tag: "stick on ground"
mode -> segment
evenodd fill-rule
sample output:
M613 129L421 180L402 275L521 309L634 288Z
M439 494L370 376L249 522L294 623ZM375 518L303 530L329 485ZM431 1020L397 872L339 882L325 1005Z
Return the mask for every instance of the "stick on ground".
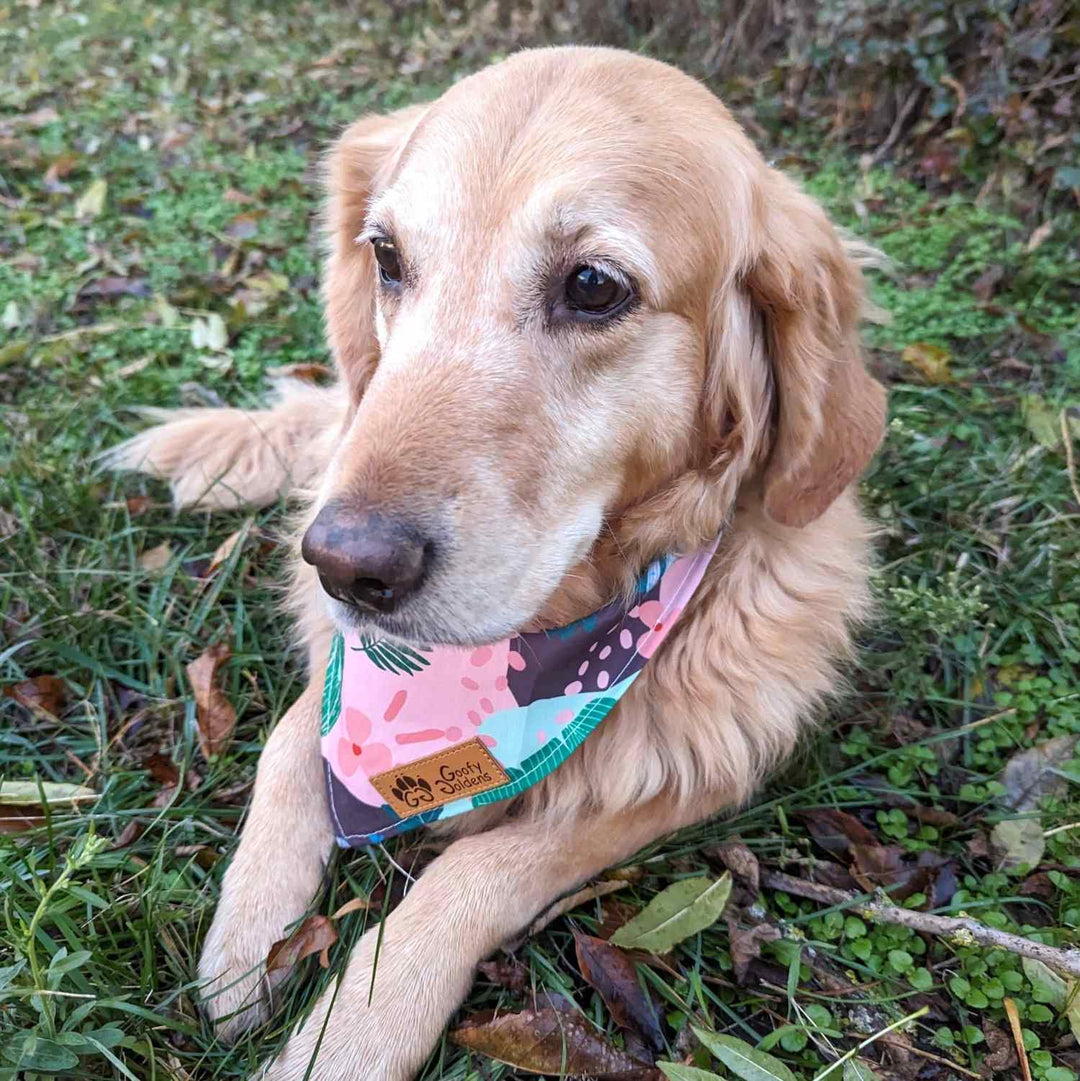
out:
M779 872L763 872L761 882L767 887L834 906L851 907L861 916L875 922L891 923L951 940L960 945L978 944L990 948L999 948L1018 955L1039 960L1058 972L1080 980L1080 949L1063 949L1032 941L1018 935L992 928L970 917L952 917L935 915L907 909L889 903L861 900L859 895L843 890L814 883Z

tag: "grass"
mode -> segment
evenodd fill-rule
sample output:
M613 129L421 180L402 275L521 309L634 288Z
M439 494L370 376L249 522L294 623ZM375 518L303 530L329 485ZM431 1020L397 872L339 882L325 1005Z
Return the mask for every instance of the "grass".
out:
M160 486L93 473L90 458L132 430L131 405L255 401L269 366L323 361L312 162L330 137L360 112L433 96L454 72L411 15L358 17L340 5L112 5L98 1L9 7L0 14L0 53L15 60L3 76L0 389L4 426L0 488L0 684L57 676L67 696L53 716L0 698L0 776L7 780L80 783L101 793L87 811L57 803L33 829L0 807L0 1077L240 1078L277 1045L330 976L308 960L266 1031L230 1050L217 1044L194 1007L193 967L268 730L301 689L302 675L274 606L282 507L256 515L252 534L206 582L197 573L246 517L172 516ZM849 698L828 716L823 732L747 811L689 831L636 860L643 876L617 899L640 906L677 878L720 871L715 845L736 833L764 865L798 873L827 856L803 812L824 806L845 810L911 865L925 852L943 862L903 904L956 911L1057 944L1073 943L1080 920L1080 761L1067 757L1052 769L1059 786L1026 815L1046 845L1035 866L1003 871L988 834L1009 811L1003 764L1052 738L1080 736L1080 510L1067 473L1060 423L1080 427L1078 211L1051 207L1048 237L1020 197L970 176L944 191L880 167L864 174L839 146L823 153L817 131L783 133L784 160L840 220L895 259L896 277L878 277L875 293L894 321L869 333L876 365L891 383L891 429L864 491L881 524L880 621L867 634ZM808 1080L855 1040L929 1004L931 1012L900 1032L916 1052L884 1054L901 1076L950 1076L928 1053L971 1072L998 1049L1006 996L1016 1001L1033 1075L1043 1081L1076 1079L1080 1057L1067 1020L1012 956L872 924L768 890L742 899L744 923L767 914L785 929L738 987L723 922L678 946L674 971L641 967L674 1049L691 1020L761 1043ZM559 920L517 950L531 988L562 993L618 1042L618 1029L575 965L571 930L592 928L613 909L604 901ZM201 756L183 666L219 640L231 648L224 687L240 718L231 747L209 763ZM326 913L359 891L391 904L400 891L386 856L342 856L317 908ZM510 1078L514 1071L443 1041L422 1076ZM482 976L462 1012L521 1008L521 995ZM344 917L329 970L381 910ZM159 571L140 568L140 555L166 542L170 556Z

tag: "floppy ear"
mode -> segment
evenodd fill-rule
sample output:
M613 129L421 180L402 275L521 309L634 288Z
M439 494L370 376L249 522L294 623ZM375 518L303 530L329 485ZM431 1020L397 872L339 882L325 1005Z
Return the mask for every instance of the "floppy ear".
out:
M865 294L861 270L821 207L784 176L770 171L764 194L764 241L746 278L752 300L763 316L766 348L775 387L775 438L764 472L764 508L769 517L785 526L802 527L817 519L868 465L885 432L885 391L865 370L858 328Z
M341 136L326 159L324 175L328 198L325 217L329 254L325 269L324 292L328 341L339 371L349 384L351 400L355 406L377 362L378 348L374 325L375 266L369 244L357 244L355 239L362 230L368 205L388 179L408 139L426 107L416 105L385 116L369 115L352 124Z

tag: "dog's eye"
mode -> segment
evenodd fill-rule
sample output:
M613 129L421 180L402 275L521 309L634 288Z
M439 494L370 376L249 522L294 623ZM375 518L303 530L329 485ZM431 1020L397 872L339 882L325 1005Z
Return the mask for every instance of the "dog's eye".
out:
M565 287L566 302L568 307L574 310L595 315L607 314L622 304L629 297L629 290L620 282L595 266L584 265L575 269L566 280Z
M384 284L390 285L400 284L402 277L402 269L396 246L391 240L379 237L372 241L373 250L379 269L380 278Z

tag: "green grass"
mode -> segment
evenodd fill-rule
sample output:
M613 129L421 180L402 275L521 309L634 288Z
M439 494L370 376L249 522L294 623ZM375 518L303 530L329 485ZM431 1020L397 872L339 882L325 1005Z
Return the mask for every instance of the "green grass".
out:
M275 606L283 507L257 514L254 534L205 585L193 572L246 518L172 515L159 485L93 473L90 458L134 429L129 405L255 401L267 366L323 361L312 163L335 131L364 110L434 96L453 66L442 53L425 68L424 27L376 8L365 22L341 6L220 3L209 5L48 4L4 9L0 53L14 60L0 85L2 231L0 235L0 400L3 416L0 575L0 684L55 674L69 693L57 718L0 699L0 776L7 780L76 781L101 793L87 812L57 805L38 829L0 831L0 1079L35 1075L15 1066L29 1032L55 1042L38 1046L37 1077L241 1078L280 1041L329 976L309 960L268 1027L233 1050L218 1046L194 1007L194 964L268 730L302 688L302 674ZM1057 736L1080 735L1080 514L1055 426L1080 408L1080 267L1076 208L1049 208L1050 237L1028 243L1040 223L1014 194L991 188L980 203L978 177L947 194L931 193L884 168L864 174L839 147L822 157L817 132L784 133L785 162L843 223L881 247L897 264L874 288L893 324L869 331L876 366L891 381L891 428L864 491L881 524L880 621L867 633L848 699L827 716L824 731L746 812L684 833L637 860L644 876L618 898L640 905L680 876L719 871L713 846L736 832L764 864L798 874L822 856L799 813L821 805L847 809L884 843L950 858L957 883L944 906L1060 945L1074 941L1080 921L1080 829L1051 833L1036 873L998 872L986 835L1003 816L1001 767L1013 754ZM677 974L642 967L674 1045L691 1020L770 1046L801 1078L811 1079L857 1031L876 1031L926 1002L933 1010L906 1033L918 1048L976 1070L989 1049L981 1024L1004 1029L1003 997L1016 1000L1036 1078L1066 1081L1080 1071L1066 1021L1037 999L1015 956L916 936L766 890L760 908L787 929L746 987L733 985L727 928L721 922L676 949ZM616 1040L618 1029L576 968L571 931L596 926L597 904L559 920L517 950L533 988L562 992ZM241 719L228 752L208 764L201 756L183 666L218 640L231 646L224 686ZM389 861L342 856L316 909L327 913L356 891L398 896ZM443 1043L422 1076L510 1078L514 1071ZM1058 769L1065 786L1038 809L1043 831L1080 821L1079 760ZM947 350L950 381L927 385L901 353L919 342ZM481 977L462 1013L524 1005L517 994ZM216 313L229 332L224 348L195 347L191 327ZM331 971L379 909L345 917ZM78 218L77 202L97 180L107 183L101 214ZM87 285L128 274L134 295L93 297ZM139 554L167 541L174 553L162 572L140 570ZM972 288L990 266L1002 268L993 296L981 301ZM848 989L825 988L823 965ZM918 890L908 906L933 904Z

